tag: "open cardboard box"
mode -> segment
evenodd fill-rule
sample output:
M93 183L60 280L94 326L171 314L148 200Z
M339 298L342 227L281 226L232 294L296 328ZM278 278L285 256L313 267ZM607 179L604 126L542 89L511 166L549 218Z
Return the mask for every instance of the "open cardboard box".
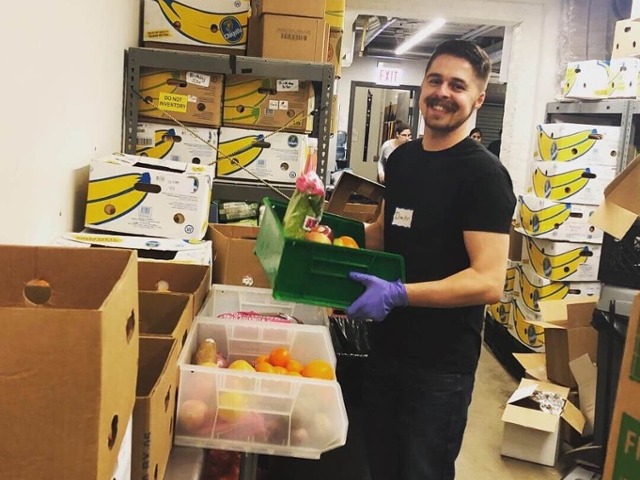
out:
M567 400L570 391L568 388L536 380L522 379L518 388L508 400L502 418L504 426L501 454L507 456L550 466L554 466L559 451L560 439L560 424L561 418L577 431L581 433L584 427L585 420L579 409ZM555 393L564 399L564 407L560 415L545 412L540 409L538 404L531 398L535 391Z
M193 304L193 298L190 294L161 292L139 291L140 337L149 337L176 339L178 343L178 351L182 348L194 319Z
M569 363L587 353L592 358L597 358L597 350L598 334L596 329L591 326L592 316L597 300L592 297L572 297L559 300L541 300L539 305L543 321L539 324L544 328L545 336L545 349L548 379L552 382L572 388L578 387L576 381L570 370Z
M341 176L334 190L328 203L325 207L326 212L331 213L355 220L370 223L375 221L381 212L384 195L384 186L363 177L354 174L348 171L344 171ZM348 203L352 194L357 194L367 198L374 202L374 204L366 204Z
M612 180L604 190L605 200L590 218L590 223L603 230L618 239L622 238L631 227L640 214L640 196L637 189L640 184L640 156L637 156L626 168Z
M546 369L546 357L545 353L513 353L514 358L519 362L525 370L525 377L529 379L548 382L548 379Z

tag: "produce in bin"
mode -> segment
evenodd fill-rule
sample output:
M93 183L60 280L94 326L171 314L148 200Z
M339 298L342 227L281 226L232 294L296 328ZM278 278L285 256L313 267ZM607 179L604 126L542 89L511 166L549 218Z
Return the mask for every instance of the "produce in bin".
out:
M284 218L284 232L287 237L298 239L304 239L307 233L312 231L319 223L321 218L324 204L324 196L325 190L322 182L314 170L310 170L302 174L296 181L296 188L287 207Z

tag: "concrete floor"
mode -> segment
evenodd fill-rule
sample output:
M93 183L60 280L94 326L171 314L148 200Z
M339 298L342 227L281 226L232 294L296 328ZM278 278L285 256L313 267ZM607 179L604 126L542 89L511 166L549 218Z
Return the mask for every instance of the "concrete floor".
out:
M483 345L467 427L461 451L456 464L456 479L463 480L488 479L499 480L554 480L562 478L559 471L553 468L501 456L500 451L503 428L501 418L506 401L514 391L518 384L505 370L487 348Z

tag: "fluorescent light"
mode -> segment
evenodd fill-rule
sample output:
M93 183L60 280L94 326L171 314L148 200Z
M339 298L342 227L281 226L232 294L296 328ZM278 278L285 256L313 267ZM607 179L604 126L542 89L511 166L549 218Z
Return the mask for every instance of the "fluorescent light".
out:
M442 18L435 19L429 24L415 33L414 35L409 38L395 50L395 55L401 55L421 42L444 25L446 24L446 20Z

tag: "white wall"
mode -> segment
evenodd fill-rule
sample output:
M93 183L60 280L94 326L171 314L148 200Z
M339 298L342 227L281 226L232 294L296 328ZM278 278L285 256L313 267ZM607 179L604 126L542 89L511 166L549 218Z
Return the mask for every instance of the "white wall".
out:
M47 244L60 233L77 228L83 217L82 203L85 192L89 160L120 149L124 52L126 48L138 45L140 0L59 0L54 2L14 2L0 32L0 43L3 47L3 68L0 77L0 91L3 95L0 129L3 145L0 161L0 209L3 226L0 230L0 243Z

